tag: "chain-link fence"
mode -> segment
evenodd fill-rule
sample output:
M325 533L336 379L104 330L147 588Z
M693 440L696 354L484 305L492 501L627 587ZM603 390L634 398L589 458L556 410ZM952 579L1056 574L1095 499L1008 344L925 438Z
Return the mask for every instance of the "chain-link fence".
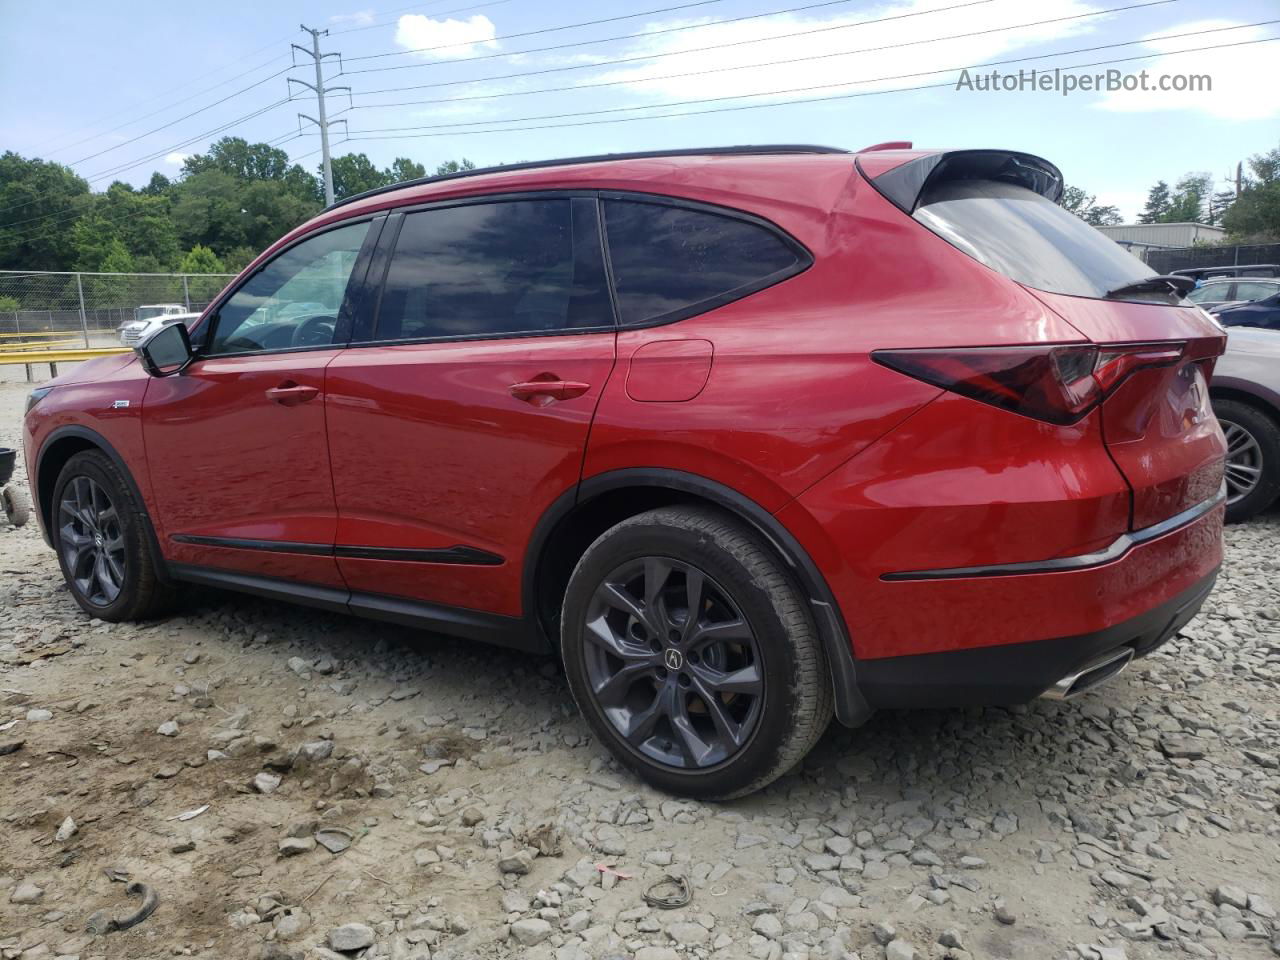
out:
M1243 266L1254 264L1280 264L1280 244L1256 244L1252 245L1225 245L1173 248L1149 251L1145 261L1159 274L1167 274L1174 270L1202 267Z
M115 330L122 322L167 312L198 312L208 305L235 275L231 274L142 274L73 272L0 271L0 333L65 333L82 335L86 345L114 337Z

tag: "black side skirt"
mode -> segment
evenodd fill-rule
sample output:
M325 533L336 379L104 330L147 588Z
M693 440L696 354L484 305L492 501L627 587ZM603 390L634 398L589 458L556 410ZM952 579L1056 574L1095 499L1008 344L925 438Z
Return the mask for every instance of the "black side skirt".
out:
M539 633L522 619L405 598L387 596L192 565L169 564L170 575L177 580L315 607L322 609L392 622L407 626L537 653L551 652Z

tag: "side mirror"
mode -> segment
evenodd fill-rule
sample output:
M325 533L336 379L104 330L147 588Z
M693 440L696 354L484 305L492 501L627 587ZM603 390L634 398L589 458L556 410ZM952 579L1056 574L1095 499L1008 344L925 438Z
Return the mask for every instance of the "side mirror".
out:
M148 374L158 377L168 376L179 372L189 364L194 355L186 325L180 322L162 327L136 346L135 350Z

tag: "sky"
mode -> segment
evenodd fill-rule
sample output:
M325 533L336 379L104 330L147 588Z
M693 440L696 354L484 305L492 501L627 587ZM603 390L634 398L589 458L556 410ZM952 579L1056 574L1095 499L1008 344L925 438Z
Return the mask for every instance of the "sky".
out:
M1134 219L1153 182L1208 171L1223 189L1237 162L1280 145L1280 38L1280 6L1273 0L952 0L606 0L590 4L550 0L443 0L407 5L391 0L233 0L188 5L134 0L58 3L0 0L0 149L68 164L100 191L116 178L141 186L156 170L175 177L184 158L226 134L275 143L313 171L320 164L317 128L297 114L317 115L315 94L288 77L315 83L312 59L290 48L312 43L300 24L330 31L320 39L327 80L330 114L334 154L365 152L381 168L403 155L428 165L465 157L481 165L610 152L752 143L815 143L855 149L890 140L944 148L1000 147L1034 153L1057 163L1067 179ZM1058 68L1069 78L1107 72L1208 76L1208 91L981 90L979 76Z

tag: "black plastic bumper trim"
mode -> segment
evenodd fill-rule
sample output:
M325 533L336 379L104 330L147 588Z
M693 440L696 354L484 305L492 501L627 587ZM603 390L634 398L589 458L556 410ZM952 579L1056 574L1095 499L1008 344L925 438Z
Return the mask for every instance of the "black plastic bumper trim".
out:
M873 708L932 708L1025 703L1040 696L1064 676L1076 672L1104 653L1128 646L1135 650L1135 658L1145 656L1166 642L1194 616L1212 589L1218 575L1216 570L1181 594L1140 615L1098 631L1082 635L935 653L857 660L857 679L861 693Z
M909 581L1009 576L1043 573L1068 572L1089 569L1118 560L1134 547L1170 533L1201 518L1226 501L1225 485L1215 496L1156 524L1134 531L1122 534L1104 549L1089 553L1038 561L1031 561L882 574L880 579L886 581Z

